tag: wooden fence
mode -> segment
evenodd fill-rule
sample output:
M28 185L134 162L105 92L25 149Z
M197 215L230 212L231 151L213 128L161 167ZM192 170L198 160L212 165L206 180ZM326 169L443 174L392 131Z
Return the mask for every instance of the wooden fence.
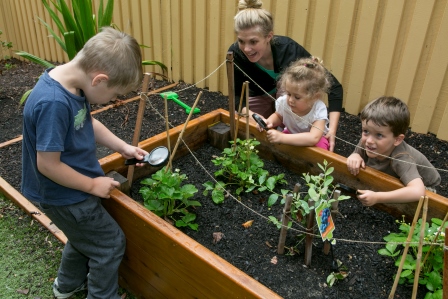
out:
M275 20L275 34L291 36L314 55L322 58L325 64L344 86L344 106L349 113L356 114L370 101L381 95L392 95L400 98L408 104L411 112L411 126L413 131L421 133L432 132L440 139L448 140L448 77L447 71L448 55L444 54L448 46L448 0L263 0L264 8L272 12ZM237 10L235 0L115 0L113 21L121 30L133 35L140 43L150 47L144 49L144 59L161 61L168 66L170 78L175 81L181 80L227 94L227 80L224 62L229 45L236 39L233 29L233 17ZM0 28L3 32L0 39L12 41L14 50L24 50L50 61L67 62L67 56L49 36L46 28L37 20L38 16L48 22L52 23L40 0L0 0ZM100 1L93 0L96 9ZM146 71L158 70L148 66Z

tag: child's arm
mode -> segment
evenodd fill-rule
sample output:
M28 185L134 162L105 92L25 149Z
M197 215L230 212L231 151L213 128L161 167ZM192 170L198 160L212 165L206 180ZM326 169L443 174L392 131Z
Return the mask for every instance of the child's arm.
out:
M356 176L359 172L360 168L366 169L365 168L365 162L361 156L357 153L352 153L347 159L347 167L350 173Z
M421 178L416 178L408 183L405 187L393 191L385 192L376 192L369 190L358 190L358 198L364 206L371 206L378 203L404 203L418 201L420 197L425 195L425 187Z
M90 194L103 198L109 198L112 190L120 184L112 178L104 177L91 178L78 172L60 160L61 152L41 152L37 151L37 165L38 169L42 174L60 185L70 188L83 191Z
M311 128L310 132L299 133L295 134L284 134L276 130L271 130L267 131L267 137L270 143L275 143L286 144L298 146L313 146L317 144L322 137L325 127L326 120L316 120Z
M128 144L119 138L115 135L106 127L99 121L94 118L93 117L92 121L95 137L95 141L100 144L105 146L114 151L118 152L122 154L124 158L128 159L132 158L141 159L148 153L142 149Z

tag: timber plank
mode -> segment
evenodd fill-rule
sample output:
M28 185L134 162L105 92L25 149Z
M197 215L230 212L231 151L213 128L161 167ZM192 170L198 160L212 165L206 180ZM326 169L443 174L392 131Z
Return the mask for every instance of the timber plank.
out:
M177 276L186 281L189 288L196 287L204 294L203 298L280 298L278 295L226 261L213 253L160 218L118 190L114 190L111 194L111 198L105 202L105 207L118 222L129 239L154 257L159 256L165 256L165 262ZM181 285L185 283L175 282ZM146 265L149 265L147 260Z

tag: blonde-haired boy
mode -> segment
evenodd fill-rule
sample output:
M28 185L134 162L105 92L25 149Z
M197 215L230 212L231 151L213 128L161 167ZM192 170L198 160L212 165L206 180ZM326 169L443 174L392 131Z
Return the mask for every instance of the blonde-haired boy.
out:
M142 79L141 54L139 46L135 39L126 34L110 28L104 28L101 32L90 39L72 61L54 68L47 69L40 78L26 102L23 115L22 178L22 193L31 200L38 203L41 209L64 233L68 239L62 255L62 260L53 287L55 298L69 298L76 292L84 290L88 287L88 298L106 298L119 299L118 290L118 269L125 250L125 237L123 231L101 204L101 198L109 198L111 190L120 184L105 175L96 158L96 142L120 153L126 158L142 159L147 152L137 147L129 145L120 139L90 114L90 104L104 104L139 87Z

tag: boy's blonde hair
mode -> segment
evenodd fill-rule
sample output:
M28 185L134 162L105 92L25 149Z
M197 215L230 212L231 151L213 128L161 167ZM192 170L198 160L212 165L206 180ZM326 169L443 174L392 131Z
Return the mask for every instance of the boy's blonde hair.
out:
M279 90L285 90L285 85L287 81L294 84L298 83L302 83L308 96L312 98L318 94L322 94L322 95L328 91L332 84L332 78L323 65L321 60L316 57L312 57L308 58L302 58L292 63L282 74L279 80Z
M116 87L126 89L129 91L138 89L141 84L143 75L142 68L142 59L140 47L136 40L132 36L109 27L103 27L101 31L87 41L83 48L77 54L73 60L76 62L85 73L100 72L105 73L109 78L107 85L109 87Z
M262 8L262 1L258 0L240 0L238 3L238 12L234 18L234 29L236 33L240 32L240 31L252 28L257 27L261 35L265 37L271 32L273 31L273 18L270 12Z
M388 126L391 130L395 137L399 136L401 134L406 134L409 127L410 121L410 113L407 106L404 102L397 98L389 96L383 96L378 98L367 104L361 112L360 115L361 120L366 122L371 121L375 124L379 126Z

